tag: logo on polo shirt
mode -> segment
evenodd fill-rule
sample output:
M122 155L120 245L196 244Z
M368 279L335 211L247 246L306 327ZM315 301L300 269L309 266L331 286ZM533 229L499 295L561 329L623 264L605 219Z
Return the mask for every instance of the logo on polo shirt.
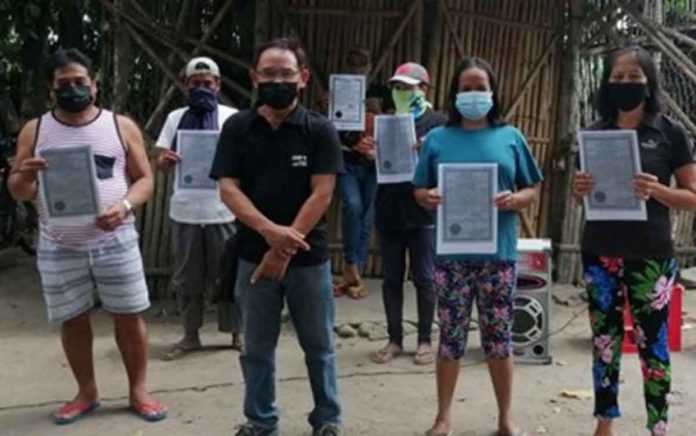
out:
M292 166L293 168L300 167L307 167L308 165L308 160L306 155L292 155L291 158Z
M659 142L654 140L655 139L651 139L646 141L641 142L641 146L646 149L651 150L653 150L657 148L659 144Z

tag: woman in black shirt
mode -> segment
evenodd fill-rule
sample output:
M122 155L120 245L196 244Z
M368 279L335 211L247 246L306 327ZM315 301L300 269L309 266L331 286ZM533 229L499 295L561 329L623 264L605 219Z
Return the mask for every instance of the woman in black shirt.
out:
M587 221L581 242L593 341L593 375L595 395L596 436L612 435L612 420L620 416L617 400L623 329L623 307L626 296L635 322L634 331L642 369L649 430L653 435L664 435L667 431L668 404L666 398L670 390L671 372L667 338L668 306L677 271L671 240L669 209L696 209L696 174L691 143L683 127L662 112L660 101L661 93L657 68L650 54L640 47L633 46L616 51L607 58L598 98L599 121L588 130L628 129L637 131L642 172L635 176L634 185L637 196L647 202L647 221ZM593 194L594 182L590 174L577 172L573 182L573 193L577 199ZM671 176L676 177L677 187L670 187Z

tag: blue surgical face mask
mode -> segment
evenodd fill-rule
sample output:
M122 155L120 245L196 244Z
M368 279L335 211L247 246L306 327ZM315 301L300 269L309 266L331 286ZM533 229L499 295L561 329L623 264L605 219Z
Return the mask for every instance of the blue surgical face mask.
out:
M493 106L492 92L486 91L470 91L466 92L459 92L456 96L456 100L455 104L457 109L462 116L464 118L471 121L477 121L487 116Z

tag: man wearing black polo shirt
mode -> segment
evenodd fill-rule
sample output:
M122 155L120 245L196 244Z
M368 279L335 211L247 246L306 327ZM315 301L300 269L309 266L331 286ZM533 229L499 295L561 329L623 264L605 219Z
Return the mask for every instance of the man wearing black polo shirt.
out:
M237 300L241 307L246 349L240 359L246 384L244 409L247 421L237 435L277 435L279 418L275 400L275 350L280 330L280 316L285 298L306 360L315 406L309 417L315 436L331 436L340 434L340 417L333 334L334 310L325 213L331 201L337 174L344 170L338 134L329 121L298 104L297 95L309 80L305 54L294 40L278 39L264 44L257 50L252 64L251 77L258 96L257 108L240 112L229 119L223 127L210 177L219 179L223 201L240 221L238 245L239 264L236 288Z

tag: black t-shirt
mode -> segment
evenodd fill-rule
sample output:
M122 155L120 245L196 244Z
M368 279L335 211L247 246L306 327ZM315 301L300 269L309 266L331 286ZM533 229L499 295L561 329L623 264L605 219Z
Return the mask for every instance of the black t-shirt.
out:
M656 200L650 199L647 203L648 220L643 222L627 221L586 221L582 242L582 252L595 255L610 255L634 259L652 258L656 259L672 257L673 253L669 208ZM694 162L694 151L691 142L682 126L662 113L645 120L637 130L642 171L657 176L662 184L669 186L672 175L680 167ZM614 121L601 121L589 127L588 130L612 130L617 128Z
M434 213L419 206L414 198L414 185L410 182L390 184L380 184L377 192L375 206L375 224L378 231L383 233L387 232L426 227L434 225ZM416 134L419 139L423 138L429 131L444 124L445 117L429 109L415 120Z
M317 174L335 174L343 171L343 163L338 135L332 124L322 115L298 106L280 126L277 130L273 130L268 121L254 110L244 110L230 117L223 126L211 172L212 179L231 178L240 180L240 189L264 216L279 225L291 225L311 193L311 176ZM325 216L305 238L311 248L308 252L301 251L292 259L291 266L312 266L323 262L329 259L328 239ZM259 263L269 248L262 236L241 222L239 228L238 252L241 259L254 263Z

